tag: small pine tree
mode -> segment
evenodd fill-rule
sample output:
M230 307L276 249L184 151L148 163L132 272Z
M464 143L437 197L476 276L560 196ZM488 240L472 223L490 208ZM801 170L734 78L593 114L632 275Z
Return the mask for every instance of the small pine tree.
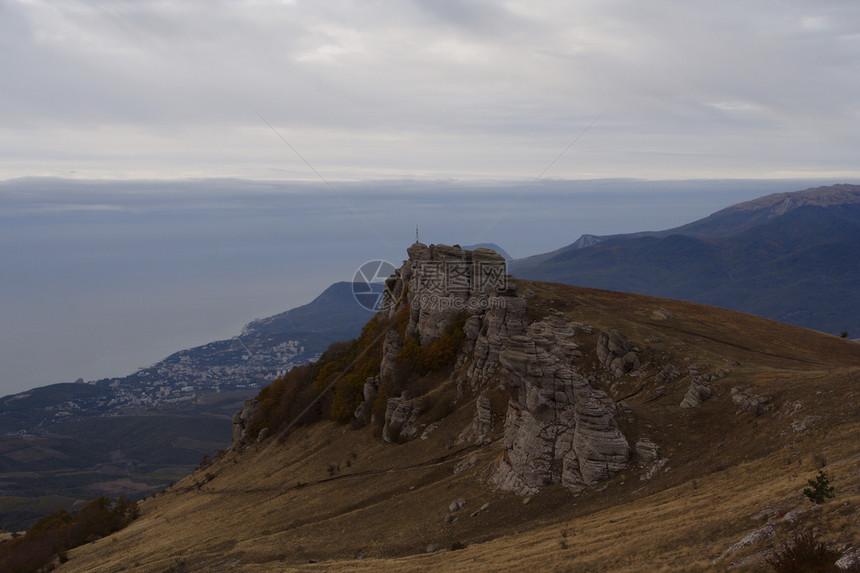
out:
M830 498L834 498L834 487L830 483L829 478L824 470L820 470L815 480L808 480L809 487L803 489L803 493L810 501L816 504L820 504Z

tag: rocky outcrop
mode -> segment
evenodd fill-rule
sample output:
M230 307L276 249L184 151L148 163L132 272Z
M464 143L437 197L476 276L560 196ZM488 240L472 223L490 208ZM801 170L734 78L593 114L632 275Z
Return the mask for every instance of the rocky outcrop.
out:
M515 279L506 273L505 259L492 250L480 248L473 251L464 250L458 246L415 244L406 249L410 258L387 281L382 305L383 313L393 316L406 303L410 309L410 319L406 329L406 336L417 334L422 344L433 341L441 335L453 316L465 311L475 315L482 315L493 308L501 308L506 306L490 299L501 297L517 297Z
M402 347L402 342L398 333L394 330L388 330L383 343L382 357L380 365L379 379L387 379L394 373L396 358Z
M742 411L751 413L758 415L768 411L772 408L772 398L768 396L759 396L749 391L744 391L737 387L731 388L731 395L732 403Z
M729 370L720 370L702 375L695 369L690 368L690 373L692 377L689 388L684 398L680 404L680 408L689 408L698 406L711 397L714 393L715 389L712 383L726 375Z
M835 565L841 570L856 570L860 565L860 547L855 549L851 549L847 551L836 561Z
M410 310L404 336L417 336L422 345L430 343L441 336L454 317L464 312L469 315L464 325L465 344L455 366L459 368L468 362L468 371L460 373L458 383L466 383L475 391L492 379L498 364L498 354L505 338L521 333L524 329L525 301L518 295L515 279L506 273L505 259L489 249L465 250L457 246L414 244L408 250L409 259L387 280L382 307L382 314L393 318L405 305ZM393 331L386 336L380 374L382 381L392 373L401 342L398 334Z
M455 246L413 244L408 250L409 258L387 281L382 313L392 318L406 306L409 313L403 336L416 336L423 346L437 339L456 315L468 313L462 325L465 339L452 376L460 395L480 391L492 384L511 392L504 423L504 452L491 478L499 487L525 495L536 492L549 483L560 483L576 490L599 482L626 468L632 451L615 421L615 403L603 392L591 387L585 376L576 369L584 356L574 339L576 330L563 313L550 310L543 319L529 323L526 317L526 300L518 294L515 280L504 272L504 258L486 249L467 251ZM421 433L416 425L423 403L406 395L388 400L382 437L387 441L411 439ZM597 354L602 364L619 377L640 366L637 351L621 333L613 332L602 335ZM489 398L484 394L477 399L475 416L457 441L483 444L494 425ZM401 347L401 337L393 332L386 335L380 376L383 382L394 370L397 353Z
M524 335L516 335L507 340L500 354L500 363L507 373L511 396L505 423L505 452L492 479L499 487L524 495L534 493L550 483L559 483L577 490L607 478L625 468L630 454L629 445L614 420L615 405L605 394L592 388L584 377L572 368L572 363L582 356L572 339L574 330L560 313L551 313L546 319L530 325Z
M724 553L714 560L715 563L726 559L738 552L749 547L771 538L775 535L777 528L776 524L768 523L761 527L750 532L739 541L728 548Z
M598 361L617 378L621 378L627 373L640 367L640 361L637 351L626 337L615 330L608 332L602 332L599 336L596 349Z
M582 234L571 246L571 248L576 249L582 249L593 246L603 241L605 239L599 236L588 234Z
M698 406L705 401L710 398L713 393L713 387L704 379L694 374L691 380L690 386L684 398L680 404L680 408L690 408Z
M504 339L523 330L525 302L517 293L515 279L505 273L505 259L489 249L465 250L457 246L415 244L408 248L409 259L387 280L382 307L383 316L393 317L406 306L409 314L403 337L416 336L422 345L428 345L440 337L453 319L463 313L468 314L463 327L465 338L462 350L456 360L457 383L476 390L485 385L493 376L498 365L498 354ZM395 373L397 356L403 345L400 334L392 330L385 335L379 379L383 381Z
M637 464L643 469L643 473L639 476L641 481L647 481L652 479L667 466L669 460L665 457L660 458L658 455L659 447L656 443L647 438L640 438L635 445L635 452Z
M450 503L448 509L450 513L456 512L462 509L466 504L466 500L463 498L457 498Z
M355 411L354 415L357 420L364 422L374 421L372 413L373 406L380 384L380 375L375 377L367 378L362 391L362 401Z
M658 445L649 439L645 438L640 438L635 445L636 458L639 465L644 466L649 464L658 458Z
M404 391L401 397L388 399L382 435L383 441L387 443L398 441L409 441L419 436L422 430L416 425L418 418L423 410L424 401L421 397L409 399L408 392Z
M260 412L260 407L257 399L247 399L242 410L234 414L232 421L232 436L234 445L245 443L249 440L248 430L251 423Z
M460 435L457 440L458 445L471 442L477 445L483 444L488 438L489 433L493 430L494 418L489 397L485 392L480 395L476 401L476 411L472 422Z
M481 318L480 328L472 331L474 339L470 339L467 331L467 342L463 353L471 359L466 375L461 382L466 382L473 391L484 386L492 380L497 379L496 372L499 366L499 354L506 340L523 332L525 325L525 301L519 297L506 297L501 305L487 311Z
M667 384L672 382L681 377L681 373L673 364L668 364L655 375L655 382L659 384Z

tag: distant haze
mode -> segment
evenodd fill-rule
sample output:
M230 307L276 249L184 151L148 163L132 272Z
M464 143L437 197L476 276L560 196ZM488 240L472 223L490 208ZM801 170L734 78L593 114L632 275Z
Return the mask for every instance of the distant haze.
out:
M546 251L574 242L582 233L605 234L669 228L700 218L730 204L775 192L797 190L834 181L648 181L622 180L515 182L471 184L401 181L325 184L221 180L158 182L71 181L56 179L19 179L0 184L0 396L49 383L125 375L180 349L235 335L245 323L306 303L335 281L350 280L361 263L379 258L399 265L418 225L422 243L474 244L493 241L516 258Z

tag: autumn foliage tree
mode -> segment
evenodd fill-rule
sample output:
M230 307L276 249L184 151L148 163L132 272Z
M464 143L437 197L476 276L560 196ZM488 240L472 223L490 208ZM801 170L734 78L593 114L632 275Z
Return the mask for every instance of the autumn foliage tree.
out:
M250 421L250 436L256 436L262 428L267 427L275 433L291 424L297 425L309 423L326 418L342 421L349 420L362 398L363 385L367 379L378 374L382 355L382 340L390 322L382 317L376 317L368 322L357 339L347 342L333 343L315 364L295 367L263 389L257 397L260 408L257 417Z
M77 513L73 515L62 509L36 521L23 536L0 543L0 570L4 573L30 573L40 569L54 560L55 556L63 557L67 550L108 535L123 528L138 516L137 503L129 500L124 496L120 497L115 504L105 496L93 500Z
M379 374L385 333L392 329L399 334L403 343L396 360L396 379L382 381L374 408L374 413L391 397L406 388L410 381L453 365L465 336L462 329L469 314L463 313L455 316L439 338L423 346L416 337L405 334L409 318L409 308L406 304L392 317L376 316L367 323L358 338L352 341L332 344L315 364L295 367L263 389L257 396L259 408L255 417L249 421L249 434L253 439L264 427L277 434L291 425L301 425L327 418L343 422L351 420L356 409L363 399L363 387L367 380Z

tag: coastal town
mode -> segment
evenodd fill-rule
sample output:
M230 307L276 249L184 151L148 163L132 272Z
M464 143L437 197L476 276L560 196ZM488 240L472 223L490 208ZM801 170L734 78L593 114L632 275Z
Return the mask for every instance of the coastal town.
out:
M225 402L225 409L231 408L257 393L261 388L296 365L315 361L320 353L309 350L303 341L275 335L268 336L236 337L177 352L154 364L124 377L87 381L79 378L75 383L51 385L53 399L46 400L37 418L30 416L16 424L15 433L21 435L61 422L95 416L111 416L145 413L212 410L213 405ZM35 390L6 398L6 407L14 408L15 402L32 404Z

